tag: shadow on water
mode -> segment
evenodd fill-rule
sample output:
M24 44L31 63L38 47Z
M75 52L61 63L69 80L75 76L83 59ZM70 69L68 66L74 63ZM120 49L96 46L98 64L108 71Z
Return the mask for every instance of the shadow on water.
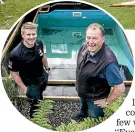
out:
M62 32L64 30L58 29L53 29L45 28L41 28L41 32L45 35L51 35Z

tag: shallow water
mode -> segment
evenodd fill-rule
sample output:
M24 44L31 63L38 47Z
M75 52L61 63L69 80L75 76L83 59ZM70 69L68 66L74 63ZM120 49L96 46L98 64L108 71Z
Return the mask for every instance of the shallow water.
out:
M76 60L79 48L83 43L85 40L85 30L87 30L83 27L57 27L55 28L39 28L38 31L38 39L42 40L44 44L44 48L46 53L47 58L48 58L51 60L52 58L55 59L60 60L59 63L58 62L50 61L51 64L54 69L55 66L53 65L59 64L59 66L65 63L71 65L75 65L70 67L76 67ZM124 80L132 80L132 76L128 68L131 64L127 58L125 54L122 49L118 43L117 37L115 33L112 28L106 28L105 30L106 34L105 35L106 39L105 41L108 46L112 49L116 56L120 65L121 74L122 74ZM69 67L65 68L65 65L64 67L60 67L67 70ZM59 74L61 70L57 70L57 71ZM53 75L51 79L55 79L53 77ZM58 76L60 75L56 76L59 78ZM55 70L56 72L56 67ZM69 78L68 76L67 79ZM73 78L75 78L74 76Z

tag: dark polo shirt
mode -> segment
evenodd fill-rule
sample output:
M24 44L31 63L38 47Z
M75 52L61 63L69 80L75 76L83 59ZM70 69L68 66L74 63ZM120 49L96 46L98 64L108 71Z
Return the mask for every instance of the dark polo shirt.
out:
M35 43L35 46L32 48L27 48L23 43L23 42L20 43L11 51L9 59L9 64L8 66L10 71L18 72L21 78L25 85L29 85L36 84L40 83L40 82L44 76L44 70L42 62L42 60L44 53L43 49L43 45L42 41L37 40Z

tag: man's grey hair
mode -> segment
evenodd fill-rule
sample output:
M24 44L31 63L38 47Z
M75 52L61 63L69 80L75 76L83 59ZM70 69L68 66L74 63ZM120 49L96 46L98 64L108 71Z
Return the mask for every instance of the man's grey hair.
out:
M37 29L38 26L39 25L32 22L27 22L23 24L21 28L21 34L24 34L24 30L27 29Z
M104 37L105 35L105 31L102 25L101 25L97 23L92 23L94 24L91 24L87 27L86 32L86 34L88 30L91 29L96 30L94 29L99 29Z

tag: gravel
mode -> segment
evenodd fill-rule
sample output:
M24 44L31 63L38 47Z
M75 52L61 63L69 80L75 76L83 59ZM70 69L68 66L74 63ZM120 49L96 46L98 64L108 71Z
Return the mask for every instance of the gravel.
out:
M18 99L18 100L13 102L14 105L20 113L24 116L29 119L29 115L30 105L27 100L26 98L20 98L22 99Z
M74 116L75 116L78 111L79 113L80 106L79 102L67 101L55 101L53 105L53 113L48 116L49 119L51 123L54 128L58 127L61 123L66 123L67 125Z
M77 101L54 101L53 105L52 103L53 107L53 113L49 114L48 117L49 121L53 127L54 129L60 125L62 124L60 123L66 123L67 125L76 114L77 113L79 112L80 108L80 103ZM24 99L19 99L18 101L14 102L14 105L22 115L29 119L29 114L30 106L26 99L22 98Z

